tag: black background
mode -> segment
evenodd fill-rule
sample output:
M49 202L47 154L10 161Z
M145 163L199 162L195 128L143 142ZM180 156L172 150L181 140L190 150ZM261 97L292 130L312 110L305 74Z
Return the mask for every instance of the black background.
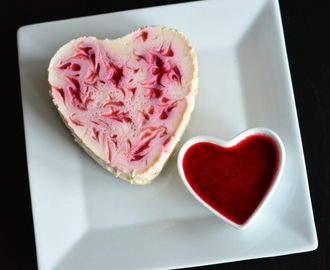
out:
M193 268L198 270L233 269L330 269L330 212L330 139L330 13L330 1L305 0L280 0L280 6L290 68L303 144L315 220L319 243L319 247L315 251L272 258L260 259ZM101 1L97 0L87 1L70 0L44 1L40 0L28 1L7 1L1 1L0 7L1 17L1 35L0 70L1 86L0 90L1 118L1 149L2 153L0 187L0 269L37 269L36 257L26 158L21 101L17 52L16 33L19 27L30 24L139 8L183 2L163 0L155 1Z

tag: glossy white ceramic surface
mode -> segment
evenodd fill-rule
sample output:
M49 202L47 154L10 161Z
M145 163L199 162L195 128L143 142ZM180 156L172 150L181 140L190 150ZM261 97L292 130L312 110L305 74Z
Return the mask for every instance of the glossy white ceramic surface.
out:
M317 248L317 240L309 192L303 152L278 4L276 0L223 0L217 1L204 1L127 11L26 26L18 30L19 63L27 155L39 270L90 269L171 269L304 252ZM48 93L47 70L51 58L58 48L70 40L80 36L95 36L99 38L117 38L145 25L163 25L181 30L194 46L199 65L199 90L191 122L182 140L183 143L192 137L203 134L228 140L243 130L257 126L269 127L280 136L286 148L286 165L280 182L272 196L251 225L244 231L237 230L219 219L194 199L181 180L177 168L175 156L168 164L159 177L148 186L134 186L116 178L98 165L80 148L61 121Z

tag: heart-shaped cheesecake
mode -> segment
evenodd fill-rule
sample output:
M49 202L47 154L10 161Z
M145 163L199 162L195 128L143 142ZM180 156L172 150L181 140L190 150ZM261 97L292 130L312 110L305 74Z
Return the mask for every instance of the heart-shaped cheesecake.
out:
M178 166L181 177L188 188L192 193L201 203L218 216L235 227L241 229L245 229L251 222L269 198L277 185L283 171L285 156L285 152L283 144L277 134L268 129L262 128L255 128L246 131L240 134L229 142L220 140L216 138L204 136L195 137L188 141L181 149L178 158Z
M70 41L59 49L50 61L49 70L50 95L63 121L84 150L103 167L119 177L134 184L147 184L156 177L174 153L180 142L182 136L189 123L194 106L198 83L197 60L192 45L179 31L159 26L151 26L136 30L121 38L100 40L93 37L83 37Z

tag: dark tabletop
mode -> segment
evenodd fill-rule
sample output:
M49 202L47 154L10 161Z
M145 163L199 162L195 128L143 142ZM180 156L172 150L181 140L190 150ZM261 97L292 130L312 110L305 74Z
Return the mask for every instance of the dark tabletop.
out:
M319 244L315 251L272 258L260 259L193 268L202 270L225 269L330 269L330 140L330 5L330 1L302 0L280 0L280 5L286 44L304 151L313 209ZM1 1L0 7L1 15L1 93L1 143L3 155L1 166L0 242L0 269L37 269L33 225L26 158L21 101L16 36L17 29L22 26L37 23L146 7L183 2L178 0L138 1L104 1L94 0L88 1L68 0L46 1L39 0L27 1Z

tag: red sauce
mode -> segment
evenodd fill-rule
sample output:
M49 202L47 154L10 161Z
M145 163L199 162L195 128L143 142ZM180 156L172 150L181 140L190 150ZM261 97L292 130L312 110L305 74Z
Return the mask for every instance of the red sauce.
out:
M183 167L186 179L198 196L210 206L236 224L244 224L256 209L266 194L274 180L275 174L278 168L279 158L278 148L274 141L268 136L259 134L248 136L248 137L234 146L227 148L216 145L211 143L203 142L192 145L186 152L183 161Z

